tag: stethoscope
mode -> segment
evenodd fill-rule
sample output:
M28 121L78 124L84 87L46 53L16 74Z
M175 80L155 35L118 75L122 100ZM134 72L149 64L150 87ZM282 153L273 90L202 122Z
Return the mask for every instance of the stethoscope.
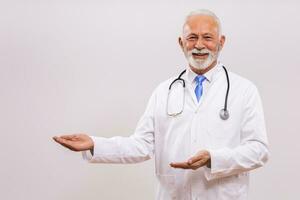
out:
M172 87L174 83L179 81L180 82L182 83L183 92L185 92L185 80L181 78L182 76L186 71L185 69L184 71L182 71L178 77L179 78L174 79L171 84L170 83L169 90L167 100L167 114L174 117L181 114L183 111L185 100L185 95L183 95L183 100L182 109L178 112L170 113L168 107L169 102L169 98ZM227 108L227 103L230 86L230 83L228 73L225 67L223 66L222 66L226 75L227 83L227 91L226 91L224 107L220 110L219 115L222 120L227 120L229 117L229 112Z

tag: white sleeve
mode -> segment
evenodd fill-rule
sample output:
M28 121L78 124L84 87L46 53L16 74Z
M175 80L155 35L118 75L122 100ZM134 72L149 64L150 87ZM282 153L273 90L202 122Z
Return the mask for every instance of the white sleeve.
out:
M94 148L93 155L91 155L90 151L86 151L82 152L83 159L87 160L92 163L135 163L144 161L149 159L153 156L154 152L154 112L156 100L155 90L149 100L146 110L140 119L135 130L134 134L129 137L125 137L117 136L110 138L99 137L91 136L94 143Z
M248 90L245 95L245 103L241 127L241 144L235 148L224 148L213 150L209 150L211 157L211 169L205 167L205 175L208 180L224 177L239 173L244 172L263 166L267 162L269 155L268 146L268 142L266 132L263 110L261 100L258 92L255 86L253 84Z

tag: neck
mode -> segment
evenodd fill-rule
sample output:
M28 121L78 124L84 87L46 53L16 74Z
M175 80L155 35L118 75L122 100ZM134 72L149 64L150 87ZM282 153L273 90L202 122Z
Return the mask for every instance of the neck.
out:
M204 74L214 67L216 66L217 62L217 60L215 60L211 65L204 69L199 69L192 67L194 66L189 65L192 71L199 75L203 75Z

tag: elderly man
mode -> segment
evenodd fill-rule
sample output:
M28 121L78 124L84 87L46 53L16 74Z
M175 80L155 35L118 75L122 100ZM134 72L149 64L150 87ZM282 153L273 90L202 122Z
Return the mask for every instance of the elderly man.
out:
M227 72L226 68L218 61L218 56L225 42L225 37L221 33L221 25L215 14L207 10L197 10L188 15L184 24L182 34L179 40L179 44L190 65L180 74L180 78L173 77L162 83L155 89L133 135L129 137L118 137L106 138L89 136L85 134L77 134L54 137L55 141L74 151L83 151L84 158L93 163L134 163L148 160L155 154L156 175L159 181L157 200L167 200L171 199L188 200L246 200L248 195L249 171L264 165L268 159L268 146L262 106L259 94L253 83L231 72Z

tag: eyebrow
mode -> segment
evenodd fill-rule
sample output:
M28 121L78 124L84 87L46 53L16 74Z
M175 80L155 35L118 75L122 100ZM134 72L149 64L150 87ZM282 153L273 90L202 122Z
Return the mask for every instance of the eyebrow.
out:
M211 33L203 33L205 34L200 34L204 36L209 36L213 37L215 35ZM195 36L198 37L198 35L194 33L191 33L186 36L187 37Z
M198 36L198 35L194 33L191 33L189 34L185 37L197 36Z
M202 35L207 36L213 36L213 34L211 33L205 33Z

